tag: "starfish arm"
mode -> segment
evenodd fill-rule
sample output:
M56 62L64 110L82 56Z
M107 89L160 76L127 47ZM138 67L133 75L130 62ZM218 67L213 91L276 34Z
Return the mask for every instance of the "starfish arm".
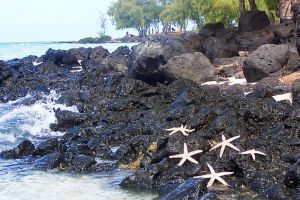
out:
M169 135L174 135L172 134L179 132L177 130L173 130L170 134L169 132Z
M237 151L241 151L239 149L232 144L230 143L228 143L227 146Z
M233 137L227 140L228 142L232 142L232 141L237 139L240 138L240 135Z
M215 180L215 178L211 178L208 183L207 186L207 187L211 187L213 184Z
M181 166L185 163L186 159L185 157L181 159L181 160L178 164L178 166Z
M190 157L187 157L188 160L193 163L198 164L198 160L197 162L194 158Z
M183 156L183 154L179 154L175 155L169 156L169 158L182 158Z
M181 130L181 132L184 136L188 136L190 135L186 133L185 130Z
M223 145L222 146L220 152L220 158L221 158L225 150L225 147L227 146Z
M224 135L222 133L222 141L226 141L226 139Z
M227 182L225 180L220 177L216 177L216 179L224 185L229 186Z
M199 178L203 178L200 176L195 176L192 178L198 179Z
M199 178L212 178L212 175L210 174L205 174L207 175L196 176Z
M209 169L211 173L211 174L215 174L215 171L211 165L207 163Z
M246 154L250 154L246 151L244 152L238 153L244 155Z
M255 153L252 153L251 155L254 161L255 161Z
M231 175L235 173L234 172L220 172L216 174L219 176Z
M195 131L195 129L185 129L186 132L191 132Z
M187 144L185 142L184 145L184 154L188 154Z
M189 151L189 155L192 156L203 152L203 150L198 150L190 152Z
M256 154L258 154L266 156L266 154L262 152L258 151L255 151Z
M223 145L221 144L223 143L218 143L220 144L217 144L210 149L210 151L214 150Z

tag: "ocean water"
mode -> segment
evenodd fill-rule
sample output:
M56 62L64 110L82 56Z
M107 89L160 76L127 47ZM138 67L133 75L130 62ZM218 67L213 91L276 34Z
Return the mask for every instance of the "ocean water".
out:
M134 192L126 190L120 188L119 184L121 180L131 173L131 171L119 170L111 172L87 174L79 173L65 173L54 171L40 171L35 169L30 165L25 157L24 159L10 160L0 159L0 200L7 200L93 200L97 199L102 200L139 200L137 199L146 200L154 199L157 195L140 192ZM30 139L33 143L37 144L41 141L52 136L59 136L64 133L58 132L51 132L49 125L56 122L55 115L53 109L69 110L77 113L77 107L67 107L64 105L54 103L60 96L54 91L47 95L39 94L41 99L33 104L25 103L30 101L35 96L29 95L16 101L0 104L0 151L6 150L14 147L24 139Z
M64 173L53 170L47 171L41 171L33 168L27 158L14 160L0 159L0 200L99 200L148 200L156 198L158 195L142 192L136 192L123 189L119 186L121 180L134 172L125 170L116 170L111 172L91 173ZM49 127L51 123L56 123L54 109L70 110L77 113L77 107L68 107L62 104L57 104L56 101L60 95L53 91L49 94L30 94L20 99L0 105L0 151L11 149L25 139L29 139L36 144L50 137L63 135L64 133L51 131ZM76 47L78 45L68 44L64 45L60 44L53 44L49 45L21 43L19 44L7 44L7 52L3 48L4 44L0 44L0 59L11 59L17 57L21 58L30 54L42 55L47 48L62 49L67 49ZM126 44L108 44L103 46L113 52L118 47ZM37 96L39 100L34 103L30 103ZM97 46L95 45L86 45L89 46Z
M127 46L130 48L133 46L139 44L137 43L114 43L92 44L79 44L67 43L45 42L19 42L17 43L0 43L0 60L7 60L17 58L21 58L25 57L29 55L33 55L40 56L44 54L49 48L56 49L67 50L73 48L86 47L84 48L102 46L108 50L110 52L111 52L115 51L118 47L123 46Z

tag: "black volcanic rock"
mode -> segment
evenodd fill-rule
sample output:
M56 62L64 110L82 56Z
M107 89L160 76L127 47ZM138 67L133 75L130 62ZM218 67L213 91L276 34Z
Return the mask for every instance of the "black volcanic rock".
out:
M96 162L94 158L84 155L78 155L77 157L76 155L72 161L73 167L74 165L75 170L80 171L85 171L89 169L91 167L96 164Z
M43 62L45 63L50 62L48 63L53 63L58 66L70 66L70 67L74 66L78 66L79 64L77 58L69 52L65 50L58 50L48 49L46 53L43 57Z
M289 46L287 45L276 45L268 44L262 46L255 51L250 54L248 58L244 61L243 70L245 77L246 78L248 82L256 82L266 77L272 76L275 77L279 77L279 76L282 72L284 66L287 62L288 60L288 56Z
M35 167L39 169L48 170L52 169L59 168L60 164L63 162L63 158L61 154L56 152L54 152L46 155L36 160L35 159L34 166Z
M271 97L275 95L285 94L286 93L290 92L290 88L286 85L276 78L271 77L267 77L258 82L254 87L254 91L253 92L255 96L263 98L264 97Z
M77 113L65 110L56 110L55 113L55 115L57 119L57 126L61 129L66 129L74 127L79 125L84 122L87 118L87 117L85 114Z
M10 150L4 151L0 153L0 157L7 159L18 159L27 156L31 155L34 151L35 150L35 146L28 140L25 140L22 142L16 147Z
M132 48L132 52L129 57L129 66L128 70L129 74L136 78L150 83L153 82L164 82L165 78L160 69L162 65L166 64L169 59L174 56L189 52L189 51L180 40L172 37L162 37L158 36L160 37L155 37L151 38L146 42L140 44Z
M195 54L190 53L184 54L170 58L166 64L166 65L162 66L161 69L163 76L165 76L167 81L168 80L173 81L173 80L182 79L188 79L193 81L200 85L200 84L205 82L210 81L216 80L216 75L215 69L214 67L206 56L199 52L193 53Z
M37 146L34 152L33 153L34 156L43 156L51 153L57 150L59 143L58 139L56 138L53 138L49 139L43 142L38 145Z
M238 26L240 31L245 32L254 31L262 29L271 24L270 23L268 16L265 11L254 10L252 11L242 12L239 20L239 24Z
M205 181L202 179L195 179L191 178L189 179L188 179L177 187L176 189L169 193L165 196L161 198L161 200L165 200L182 199L197 199L201 197L206 190L207 190Z

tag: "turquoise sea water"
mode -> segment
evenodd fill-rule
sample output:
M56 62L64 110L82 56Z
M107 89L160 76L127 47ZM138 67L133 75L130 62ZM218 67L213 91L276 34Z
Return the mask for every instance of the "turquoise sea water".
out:
M10 160L0 159L0 200L147 200L154 199L156 195L141 192L137 192L121 189L119 185L122 179L131 173L131 171L117 170L110 172L95 173L91 174L77 173L63 173L55 171L41 171L34 169L27 159ZM0 151L6 150L14 147L24 139L29 139L36 144L45 139L50 137L63 135L64 133L51 131L49 127L51 123L55 123L56 119L53 109L70 110L77 113L77 108L55 103L59 96L54 90L49 95L39 94L43 97L33 105L23 104L33 98L32 94L28 94L27 96L16 101L3 104L0 103ZM21 58L30 54L43 55L48 48L61 49L68 49L82 46L87 47L94 47L99 45L60 44L50 43L14 43L8 44L0 43L0 59L8 60L16 57ZM102 45L110 51L114 51L118 47L127 44L104 44ZM99 159L97 162L106 162ZM130 47L135 44L129 44Z
M0 60L7 60L15 58L21 58L25 57L29 55L33 55L40 56L44 54L49 48L56 49L67 50L73 48L86 47L84 48L102 46L107 49L111 52L115 51L119 46L127 46L130 48L135 45L137 45L137 43L114 43L92 44L84 44L68 43L46 42L20 42L18 43L0 43Z

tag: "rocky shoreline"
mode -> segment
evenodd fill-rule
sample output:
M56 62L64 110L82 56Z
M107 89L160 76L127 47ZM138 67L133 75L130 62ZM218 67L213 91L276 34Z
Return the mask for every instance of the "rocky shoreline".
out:
M130 50L126 47L121 47L112 53L101 47L72 49L67 51L50 49L40 58L34 56L6 61L0 61L0 102L4 103L32 93L33 97L26 103L31 104L38 100L41 93L48 93L53 89L62 95L57 101L68 106L76 105L79 113L55 109L57 123L51 125L51 130L65 132L64 136L47 139L36 146L28 140L24 141L14 149L1 152L0 157L7 159L30 158L33 166L41 170L56 169L63 171L90 172L108 171L118 168L126 168L134 170L133 174L122 181L121 186L125 188L139 188L145 190L157 191L162 199L225 199L224 195L233 199L300 199L300 135L299 131L300 113L300 82L298 78L299 58L295 45L295 23L291 20L278 25L262 22L258 30L241 31L236 28L227 29L220 23L206 25L199 34L188 33L179 37L165 36L156 36ZM233 144L242 151L254 149L264 152L267 156L258 156L254 162L250 155L244 156L231 149L226 149L221 159L218 151L209 151L215 143L220 142L222 133L228 138L241 135ZM218 187L206 188L208 179L194 179L193 177L209 173L207 162L218 172L235 172L225 178L230 187ZM200 164L188 162L178 167L178 160L170 159L169 156L182 153L185 142L191 152L200 149L204 152L193 156ZM169 136L166 129L182 125L187 125L189 129L196 129L187 137L179 133ZM227 83L228 77L246 78L248 83L234 85ZM290 98L276 101L273 96L287 94L292 93ZM97 162L98 158L113 161L101 163ZM213 80L220 84L202 84ZM250 18L262 13L251 13ZM33 62L41 63L33 66ZM248 23L252 20L244 20Z

